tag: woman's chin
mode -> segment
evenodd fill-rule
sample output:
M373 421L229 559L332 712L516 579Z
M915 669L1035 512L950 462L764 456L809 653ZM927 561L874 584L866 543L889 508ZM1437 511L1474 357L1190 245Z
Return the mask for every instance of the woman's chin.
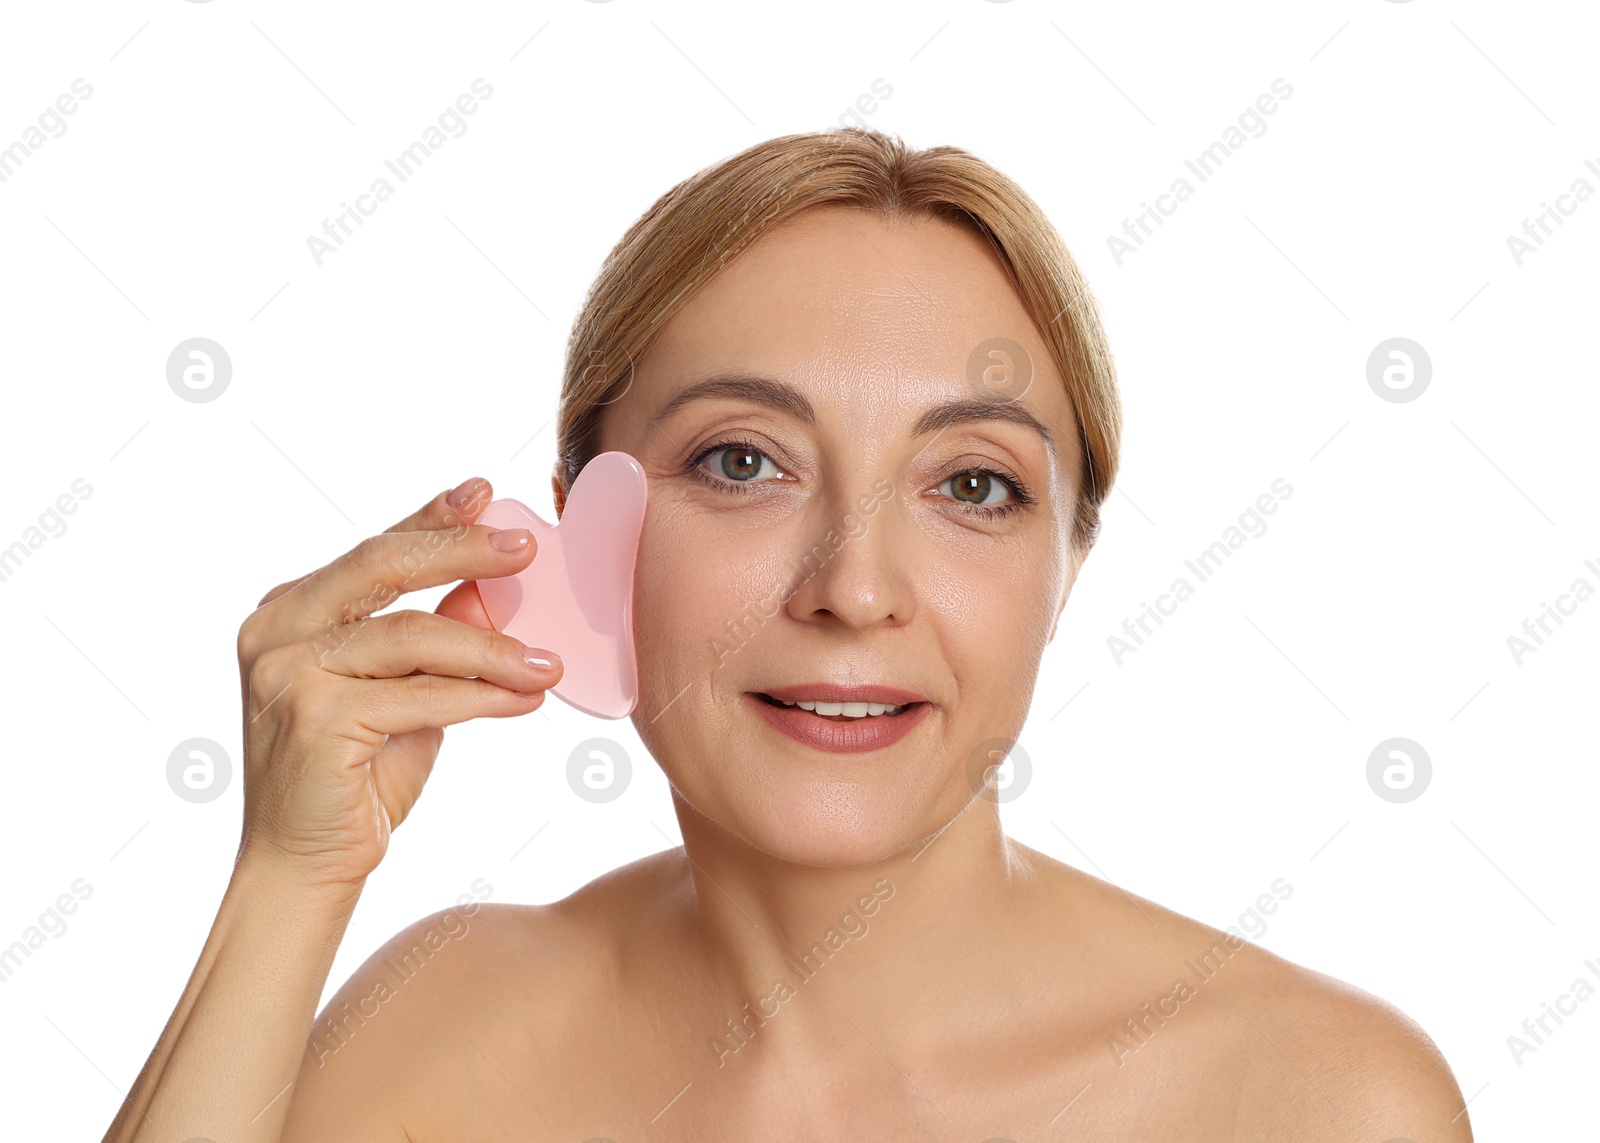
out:
M903 812L882 812L860 805L842 804L835 798L776 800L760 807L747 807L719 819L747 844L780 861L817 868L864 868L882 863L937 830L938 826L907 819Z

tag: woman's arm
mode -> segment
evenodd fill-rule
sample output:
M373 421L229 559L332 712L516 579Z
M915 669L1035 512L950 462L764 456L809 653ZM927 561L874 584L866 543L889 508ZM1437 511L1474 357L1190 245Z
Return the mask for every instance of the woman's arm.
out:
M312 1020L335 953L359 893L342 902L331 899L288 865L253 856L238 861L199 959L173 1014L104 1141L213 1139L249 1143L279 1140L290 1103L289 1087L300 1069Z
M317 1002L351 911L396 829L412 810L435 763L445 727L477 717L514 717L536 710L562 673L559 661L493 629L471 582L463 582L432 614L410 610L373 614L412 590L515 573L535 554L526 530L498 531L468 523L488 504L490 485L477 479L436 497L416 513L314 572L273 588L241 625L238 640L244 726L244 824L234 872L198 962L175 1011L106 1137L116 1143L213 1139L229 1143L279 1143Z

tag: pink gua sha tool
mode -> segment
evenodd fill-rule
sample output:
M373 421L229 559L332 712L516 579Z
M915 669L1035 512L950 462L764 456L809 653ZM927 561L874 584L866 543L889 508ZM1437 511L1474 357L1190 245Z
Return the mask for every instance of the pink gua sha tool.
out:
M640 464L628 453L613 451L598 454L585 465L572 486L558 524L548 524L517 499L493 500L475 522L499 529L528 528L538 547L531 564L519 574L475 581L493 627L529 646L552 650L563 660L563 675L551 692L573 707L601 718L618 719L631 715L638 701L637 667L631 619L633 576L647 498L647 478Z

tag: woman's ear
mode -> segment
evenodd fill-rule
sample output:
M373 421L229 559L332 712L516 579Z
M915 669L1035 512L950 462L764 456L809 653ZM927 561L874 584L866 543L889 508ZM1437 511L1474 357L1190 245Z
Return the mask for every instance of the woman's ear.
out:
M567 494L561 480L561 466L558 461L552 475L552 487L558 523L563 511Z

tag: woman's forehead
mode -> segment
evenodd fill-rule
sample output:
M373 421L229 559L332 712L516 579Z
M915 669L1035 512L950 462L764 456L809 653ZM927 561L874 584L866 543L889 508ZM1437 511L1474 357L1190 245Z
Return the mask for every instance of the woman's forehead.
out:
M711 281L667 323L640 364L640 386L652 392L653 417L686 386L713 374L779 377L822 401L846 401L858 394L893 403L923 403L973 395L1025 400L1043 419L1070 416L1063 383L1044 342L994 252L979 235L934 219L891 223L864 211L827 209L808 212L757 241ZM973 393L975 376L995 376L998 367L1023 382L997 391Z
M809 211L763 235L706 283L667 325L684 341L709 336L719 341L826 332L847 339L887 339L902 343L913 339L968 340L973 336L1013 335L1033 324L998 256L981 235L938 219L889 220L860 209L831 207Z

